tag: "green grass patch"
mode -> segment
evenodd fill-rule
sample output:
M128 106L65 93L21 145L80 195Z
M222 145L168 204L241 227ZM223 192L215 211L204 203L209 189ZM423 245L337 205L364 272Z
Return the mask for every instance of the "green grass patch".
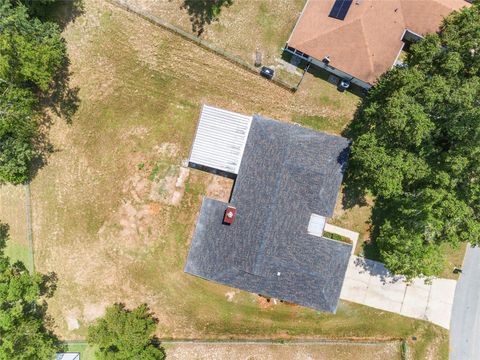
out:
M30 272L33 270L31 265L32 261L31 251L29 246L24 244L19 243L11 240L9 240L6 247L5 251L6 255L10 257L11 261L14 262L19 261L23 263Z
M302 125L313 129L319 131L324 131L336 133L340 133L348 121L342 118L334 118L318 115L314 116L298 115L298 114L293 116L293 121L298 123Z
M352 244L352 242L349 238L342 236L341 235L325 231L324 230L323 236L330 239L346 243L351 244Z
M85 342L66 342L65 344L67 348L66 349L67 352L76 352L80 353L80 359L83 360L95 360L95 348L90 346Z

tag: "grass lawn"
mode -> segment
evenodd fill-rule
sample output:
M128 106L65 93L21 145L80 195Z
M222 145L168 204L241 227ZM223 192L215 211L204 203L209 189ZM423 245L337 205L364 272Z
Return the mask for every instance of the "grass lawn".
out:
M437 355L448 343L448 333L433 325L342 301L335 316L287 304L265 306L257 296L183 274L183 268L202 196L225 192L230 184L218 182L212 175L184 168L181 161L188 157L201 104L206 103L247 114L257 113L285 121L292 121L292 115L303 117L322 116L331 120L324 130L338 134L337 122L351 117L359 100L350 94L338 94L334 86L307 75L299 92L293 94L275 85L140 19L103 2L86 0L84 14L68 25L65 34L72 65L71 85L79 87L80 106L71 126L58 118L49 132L55 150L31 184L36 269L42 272L55 271L59 279L57 291L49 303L49 312L55 320L57 333L65 339L84 339L87 325L103 314L105 307L115 302L123 302L130 306L147 303L159 320L158 336L162 338L208 338L253 337L276 338L304 337L359 338L408 338L414 334L419 339L411 345L421 358L427 353ZM25 223L11 216L4 206L10 201L1 195L2 211L12 227L12 237L20 239L25 232ZM19 216L25 212L21 201ZM13 199L22 199L20 192Z
M255 58L255 54L257 49L262 53L264 65L273 65L280 56L281 50L285 45L304 6L306 0L291 0L287 1L269 0L241 1L234 0L230 6L222 8L217 20L209 24L205 24L204 31L201 37L216 46L242 58L253 65ZM137 6L150 12L187 31L193 32L190 17L186 9L180 9L185 0L158 1L142 0L128 0L127 3Z
M83 360L95 360L95 349L92 347L88 346L88 344L83 342L71 342L64 344L67 346L66 351L67 352L76 352L80 353L80 359Z
M0 188L0 222L5 223L9 225L9 241L7 241L6 254L14 261L20 261L24 263L27 268L31 271L31 265L32 261L29 244L27 239L25 197L25 190L23 186L2 185Z

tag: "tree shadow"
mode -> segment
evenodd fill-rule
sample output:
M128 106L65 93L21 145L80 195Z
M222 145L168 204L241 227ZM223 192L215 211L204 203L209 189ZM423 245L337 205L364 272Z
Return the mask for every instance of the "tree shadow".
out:
M233 0L184 0L180 8L187 11L190 17L190 20L192 24L192 31L196 33L199 37L204 31L206 24L210 24L214 21L218 20L218 17L221 11L222 7L228 7L233 4Z
M41 294L47 298L51 298L54 294L57 288L58 277L56 273L54 272L50 272L42 275Z
M3 255L5 247L6 247L6 243L9 237L9 229L10 229L9 225L4 223L0 223L0 256Z
M31 161L29 172L29 181L33 180L40 169L47 165L48 159L56 150L50 141L49 134L51 128L54 123L54 115L65 120L67 124L71 124L74 116L80 106L79 87L70 87L70 78L72 74L70 71L70 60L66 58L61 68L56 74L54 80L54 84L51 90L40 97L39 104L39 111L42 115L39 122L39 129L34 140L35 149L37 150L37 156Z
M79 91L79 87L70 87L70 79L72 74L70 70L70 61L67 57L62 67L57 73L54 79L55 85L52 90L48 95L47 102L44 104L53 110L56 115L65 119L68 124L71 124L74 115L78 109L80 104Z
M76 18L84 13L84 4L83 0L59 0L46 4L42 4L34 0L23 0L24 3L28 3L27 7L29 7L31 14L43 20L57 23L62 30L71 22L74 22Z

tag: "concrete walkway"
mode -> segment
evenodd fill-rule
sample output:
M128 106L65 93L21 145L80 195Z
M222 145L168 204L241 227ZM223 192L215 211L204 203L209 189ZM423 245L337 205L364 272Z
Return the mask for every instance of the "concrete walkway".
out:
M340 297L341 299L410 317L425 320L449 329L452 307L456 285L456 281L448 279L433 279L430 285L425 284L423 280L419 279L414 280L408 287L403 277L392 276L382 263L355 256L351 256Z
M453 302L457 281L448 279L433 279L431 284L425 284L423 279L416 279L410 285L406 284L404 277L394 276L386 269L382 263L353 255L359 237L358 233L326 223L325 231L349 238L353 244L352 255L350 259L340 297L343 300L349 301L410 317L429 321L449 330Z

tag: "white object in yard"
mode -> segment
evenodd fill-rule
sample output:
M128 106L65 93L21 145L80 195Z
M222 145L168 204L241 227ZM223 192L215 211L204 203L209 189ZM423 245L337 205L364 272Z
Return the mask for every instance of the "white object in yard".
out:
M320 237L323 235L325 225L325 221L326 221L325 217L315 214L311 214L310 220L308 226L308 230L307 230L310 235L312 235Z
M198 165L204 166L234 174L238 174L252 120L252 116L247 116L233 112L205 105L203 105L198 125L189 160L189 162Z

